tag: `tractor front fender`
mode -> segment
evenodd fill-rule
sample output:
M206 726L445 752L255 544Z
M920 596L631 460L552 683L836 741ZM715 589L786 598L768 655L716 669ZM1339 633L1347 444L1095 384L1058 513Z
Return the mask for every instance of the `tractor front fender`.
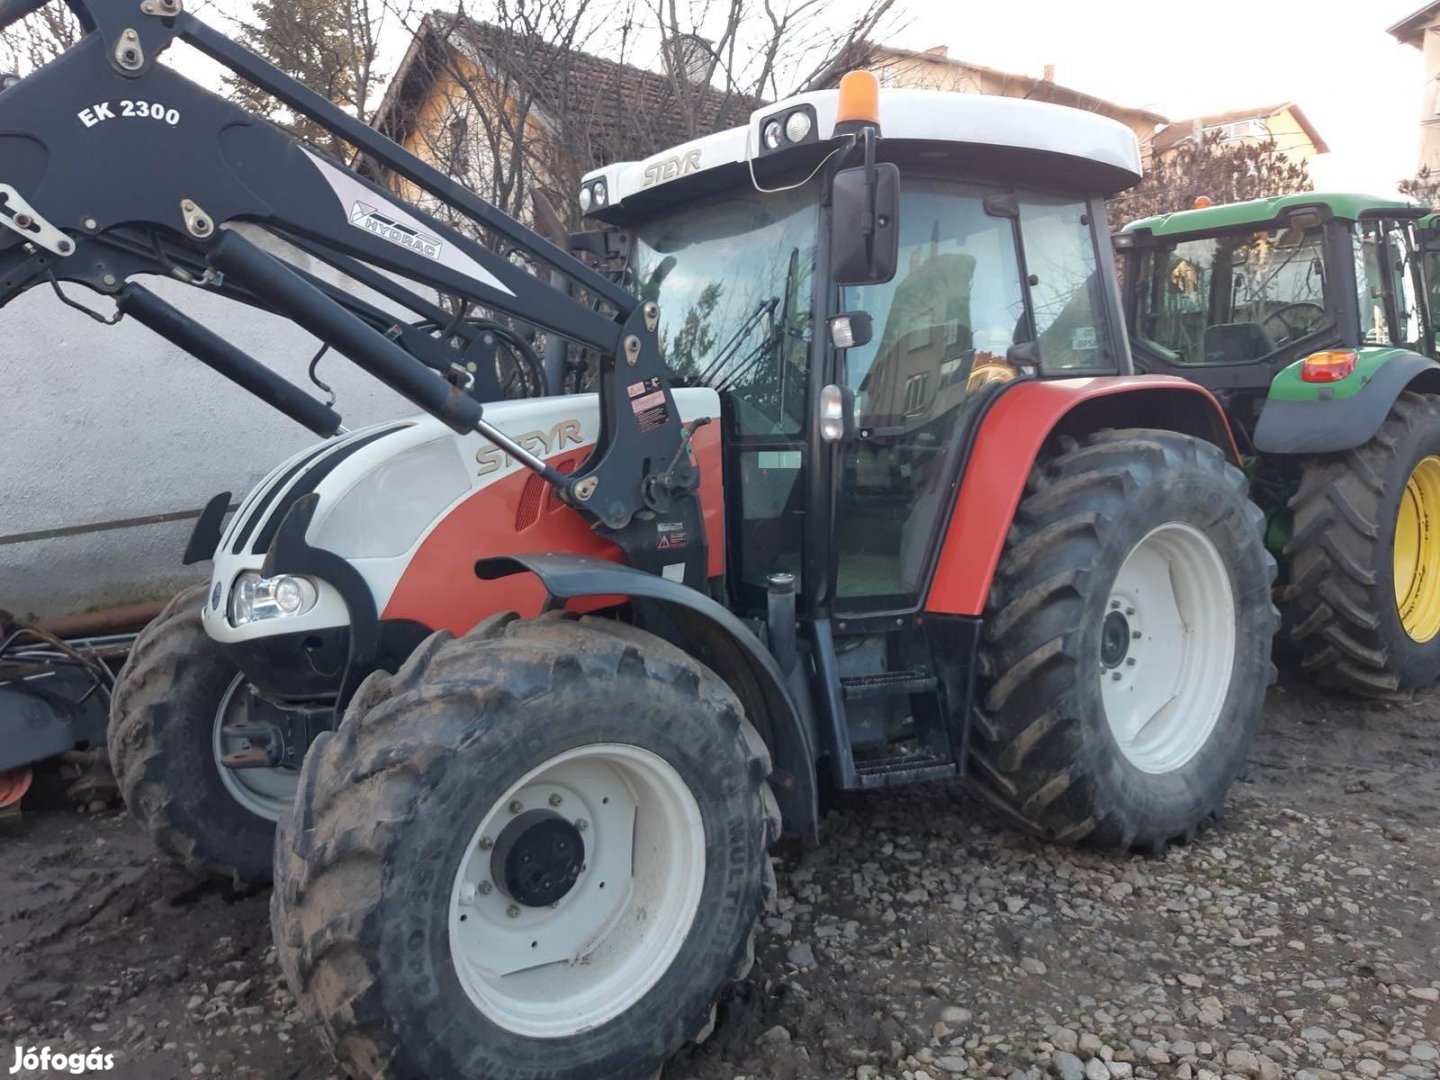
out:
M1279 454L1314 454L1347 451L1368 442L1376 434L1400 394L1407 389L1440 394L1440 363L1420 354L1400 349L1362 350L1360 369L1347 379L1335 384L1299 384L1299 361L1277 376L1256 424L1253 442L1259 452ZM1278 396L1302 386L1308 392L1305 397Z
M1208 389L1172 376L1142 375L1134 376L1024 381L1008 386L981 419L943 536L925 610L936 614L982 616L992 580L1029 475L1047 442L1058 436L1080 438L1105 428L1149 428L1178 432L1214 443L1237 465L1239 455L1224 412Z
M814 721L798 667L788 680L773 656L748 627L728 609L692 588L624 565L593 557L561 554L531 554L480 559L474 572L485 581L525 572L536 574L551 597L559 601L588 597L628 597L638 626L675 644L715 672L734 691L770 749L773 765L770 781L780 807L786 831L813 843L818 837L818 805ZM791 684L803 691L792 694Z

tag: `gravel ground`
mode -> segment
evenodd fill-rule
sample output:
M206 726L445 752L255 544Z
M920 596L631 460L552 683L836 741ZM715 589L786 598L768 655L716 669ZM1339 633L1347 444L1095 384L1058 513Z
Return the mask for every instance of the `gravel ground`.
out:
M1019 835L962 792L939 786L852 801L829 813L822 846L781 862L779 903L750 979L723 1007L712 1039L668 1066L666 1080L942 1080L949 1077L1224 1078L1440 1077L1440 932L1433 915L1440 867L1440 691L1405 706L1355 705L1292 686L1273 690L1249 778L1236 787L1226 819L1194 844L1153 859L1055 849ZM0 1028L8 1071L16 1043L115 1053L114 1077L329 1077L334 1069L281 983L268 947L267 894L239 895L161 866L127 817L33 814L0 845L8 867L0 889Z

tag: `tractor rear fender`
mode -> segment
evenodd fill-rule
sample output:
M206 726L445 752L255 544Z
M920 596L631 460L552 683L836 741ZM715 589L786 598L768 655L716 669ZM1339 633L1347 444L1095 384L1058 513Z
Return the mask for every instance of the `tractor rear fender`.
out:
M535 574L556 602L586 597L628 597L636 625L676 645L714 671L736 694L770 751L774 768L770 780L782 814L785 830L813 843L819 837L814 723L805 694L792 693L789 685L804 686L797 674L788 680L771 653L739 618L719 603L693 588L620 564L588 556L558 554L500 556L477 561L474 572L485 581L527 572Z
M981 420L941 542L940 553L924 609L937 614L982 616L995 570L1030 473L1047 442L1062 436L1078 438L1105 428L1154 428L1193 436L1217 445L1235 463L1240 458L1224 412L1209 390L1183 379L1167 376L1133 376L1025 381L1013 384L1002 393Z
M1360 349L1356 372L1335 384L1308 384L1299 380L1300 360L1280 373L1274 380L1254 430L1254 445L1261 453L1308 454L1341 452L1358 447L1374 437L1399 396L1405 389L1426 393L1440 393L1440 363L1405 349Z

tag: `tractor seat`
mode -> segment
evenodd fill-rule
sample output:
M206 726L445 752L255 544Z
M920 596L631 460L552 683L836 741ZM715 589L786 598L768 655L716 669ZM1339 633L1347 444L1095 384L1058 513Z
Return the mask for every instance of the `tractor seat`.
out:
M1257 360L1273 351L1274 347L1262 326L1256 322L1209 325L1204 332L1204 356L1206 364L1240 364Z

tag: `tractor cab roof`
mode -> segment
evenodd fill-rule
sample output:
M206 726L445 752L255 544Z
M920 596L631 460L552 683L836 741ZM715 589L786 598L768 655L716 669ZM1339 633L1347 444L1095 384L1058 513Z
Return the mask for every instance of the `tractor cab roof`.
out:
M1429 212L1427 208L1412 200L1380 197L1353 193L1304 192L1295 194L1174 212L1131 222L1121 230L1121 236L1171 238L1196 234L1209 234L1248 227L1258 227L1281 223L1299 211L1319 211L1323 219L1357 221L1378 216L1418 218Z
M881 89L879 99L883 157L953 174L993 175L1081 193L1108 196L1134 185L1141 177L1140 149L1132 131L1120 122L1092 113L1039 101L913 89ZM748 124L694 139L640 161L615 163L588 173L582 183L581 204L584 214L620 225L665 207L750 183L766 188L808 179L836 149L838 89L802 94L753 111Z

